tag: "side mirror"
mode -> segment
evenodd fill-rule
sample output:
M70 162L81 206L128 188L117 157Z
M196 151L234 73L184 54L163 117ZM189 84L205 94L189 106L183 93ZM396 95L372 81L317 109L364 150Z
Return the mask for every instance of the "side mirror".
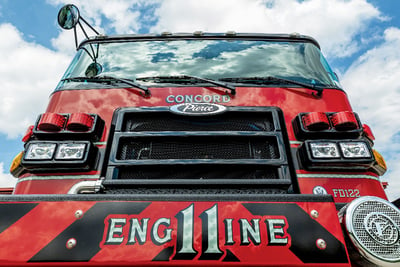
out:
M74 5L72 4L67 4L61 8L58 14L58 23L60 27L66 30L74 29L74 32L76 48L78 48L77 30L77 26L75 25L79 25L83 33L88 40L90 38L89 37L86 32L81 22L82 22L88 27L97 35L99 35L99 33L83 18L80 15L79 9Z
M71 30L69 29L75 28L79 21L80 15L79 10L75 5L69 4L61 8L58 14L58 23L60 27L66 30Z
M99 63L95 62L92 62L87 68L85 72L86 77L91 78L92 78L98 75L102 72L102 67Z

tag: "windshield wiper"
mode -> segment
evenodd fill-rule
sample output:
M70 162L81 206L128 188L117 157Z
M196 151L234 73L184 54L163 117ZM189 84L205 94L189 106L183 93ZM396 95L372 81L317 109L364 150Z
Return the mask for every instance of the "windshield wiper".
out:
M119 78L111 76L97 76L93 77L73 77L62 79L61 81L85 82L104 83L109 82L113 83L117 82L125 84L139 89L145 92L145 96L150 96L151 94L150 90L147 87L135 82L135 81L129 79Z
M264 77L242 77L226 78L222 78L218 80L223 81L241 83L247 83L262 84L279 83L283 83L296 85L316 91L317 93L316 95L320 97L321 96L323 91L323 87L313 84L301 82L289 79L274 77L276 76L268 76Z
M196 76L188 75L172 75L170 76L158 76L144 77L136 78L136 80L147 81L151 81L157 83L179 83L187 81L191 83L198 82L203 82L229 89L231 94L234 95L236 94L236 87L230 84L220 81L210 79Z

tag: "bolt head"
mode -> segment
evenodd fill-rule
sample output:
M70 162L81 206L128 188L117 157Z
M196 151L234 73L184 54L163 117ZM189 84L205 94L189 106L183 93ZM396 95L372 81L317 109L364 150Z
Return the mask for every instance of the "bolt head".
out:
M325 240L321 239L317 239L316 244L319 249L322 250L326 249L327 245Z
M75 213L75 217L78 219L82 217L83 215L83 211L81 210L77 210Z
M67 249L71 249L75 247L77 243L76 239L72 238L71 238L67 241L66 245Z
M319 212L316 210L312 210L310 213L313 218L316 219L319 217Z

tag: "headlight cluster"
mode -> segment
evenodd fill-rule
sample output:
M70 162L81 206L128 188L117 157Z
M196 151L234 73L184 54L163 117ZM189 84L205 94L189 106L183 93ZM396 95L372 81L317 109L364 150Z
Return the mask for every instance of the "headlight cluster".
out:
M54 113L48 112L39 115L35 125L30 126L22 140L25 144L25 148L13 161L10 170L13 176L18 177L27 172L43 172L47 173L52 172L70 172L87 171L93 169L98 158L98 148L92 143L101 140L105 129L105 122L98 114L80 113Z
M330 169L334 168L349 169L347 168L356 169L362 169L364 170L372 166L375 160L369 143L360 139L358 140L309 140L304 142L299 149L302 158L305 164L305 167L312 169Z
M27 142L24 156L21 162L24 167L30 171L41 170L58 171L62 168L66 168L74 170L78 169L83 170L89 168L90 165L94 157L94 153L96 149L89 141L32 141L28 143Z

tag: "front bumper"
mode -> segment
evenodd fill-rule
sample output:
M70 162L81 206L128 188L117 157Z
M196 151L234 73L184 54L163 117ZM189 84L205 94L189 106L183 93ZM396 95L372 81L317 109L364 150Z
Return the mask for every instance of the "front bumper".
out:
M272 196L254 195L192 195L164 196L150 195L137 197L130 195L98 195L55 195L5 196L0 198L0 247L0 265L79 265L102 266L110 264L114 266L140 265L208 265L275 266L279 265L294 266L310 265L351 266L335 205L330 196L296 195L276 195Z

